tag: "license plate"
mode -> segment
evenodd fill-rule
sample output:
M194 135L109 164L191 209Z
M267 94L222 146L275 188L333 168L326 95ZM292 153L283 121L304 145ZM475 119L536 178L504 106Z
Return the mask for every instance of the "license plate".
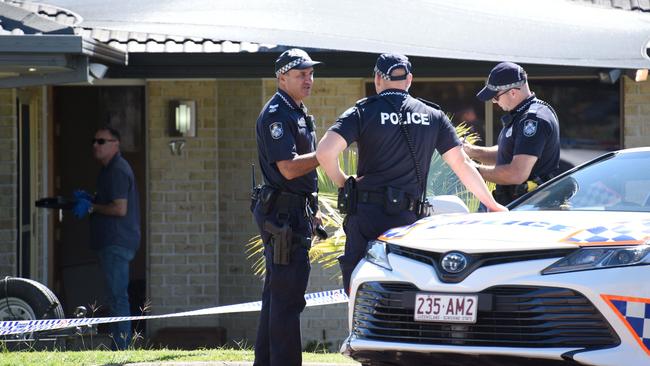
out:
M462 323L475 323L477 318L478 299L478 295L459 295L443 294L417 293L415 299L414 320L417 321Z

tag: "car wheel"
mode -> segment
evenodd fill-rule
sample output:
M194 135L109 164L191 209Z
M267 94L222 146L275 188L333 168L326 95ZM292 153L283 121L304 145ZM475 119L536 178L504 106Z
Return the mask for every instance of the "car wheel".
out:
M0 281L0 321L23 320L50 319L55 319L64 318L64 313L60 303L54 294L45 286L38 282L28 279L12 277L6 277Z

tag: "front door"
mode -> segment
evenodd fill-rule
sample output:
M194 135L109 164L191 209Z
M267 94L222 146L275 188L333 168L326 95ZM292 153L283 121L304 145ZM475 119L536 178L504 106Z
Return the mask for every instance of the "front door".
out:
M100 164L92 157L92 140L97 129L108 124L120 131L122 155L130 164L134 172L140 198L142 238L140 248L131 264L129 291L132 313L138 315L145 298L146 218L145 146L144 107L144 86L118 86L96 87L95 86L53 87L54 155L54 194L71 198L74 190L81 189L94 194ZM89 307L89 316L106 316L104 302L104 286L98 261L94 253L89 247L89 222L87 217L80 220L75 218L70 211L63 211L63 218L54 224L54 289L64 308L66 315L70 316L74 308L81 305Z

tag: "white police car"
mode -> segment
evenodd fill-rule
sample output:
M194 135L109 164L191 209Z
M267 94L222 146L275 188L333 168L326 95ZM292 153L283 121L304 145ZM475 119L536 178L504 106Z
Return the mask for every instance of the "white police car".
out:
M421 220L409 226L390 230L369 244L368 254L353 273L349 311L350 334L342 346L342 352L365 365L598 365L627 366L650 365L650 147L609 153L561 175L511 204L509 213L439 214Z

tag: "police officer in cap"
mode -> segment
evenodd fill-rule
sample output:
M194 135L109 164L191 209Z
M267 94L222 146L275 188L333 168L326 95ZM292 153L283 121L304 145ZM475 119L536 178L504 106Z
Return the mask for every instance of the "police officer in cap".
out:
M317 201L314 195L317 190L317 175L314 169L319 165L315 155L316 138L313 117L309 115L303 101L312 91L314 66L321 62L313 61L304 50L290 49L281 54L275 62L275 73L278 84L278 90L263 108L256 122L256 132L259 160L265 184L255 195L253 210L264 244L266 270L262 298L262 306L255 348L255 366L296 366L301 365L301 352L300 315L306 304L304 299L310 268L308 254L311 243L312 228L320 223Z
M498 138L497 146L483 147L464 144L464 150L472 158L483 164L476 166L483 178L497 184L494 195L498 202L505 205L553 177L559 167L560 147L559 125L556 113L549 104L537 98L530 90L527 80L527 74L521 66L511 62L501 62L491 70L486 85L477 95L478 99L485 102L491 100L508 113L501 118L503 126Z
M317 158L330 179L346 193L338 198L347 202L343 205L339 201L339 208L344 207L347 214L344 223L346 237L345 252L339 259L342 273L344 288L349 295L351 274L357 264L365 256L367 243L388 229L413 223L417 218L433 153L436 149L465 185L488 207L494 211L507 210L494 200L469 158L464 154L454 128L445 114L436 104L412 97L407 93L412 81L412 67L407 57L397 54L383 54L378 57L374 70L374 81L377 95L362 99L341 115L320 141L317 150ZM357 176L350 178L343 173L338 162L339 154L354 141L358 145L358 161Z

